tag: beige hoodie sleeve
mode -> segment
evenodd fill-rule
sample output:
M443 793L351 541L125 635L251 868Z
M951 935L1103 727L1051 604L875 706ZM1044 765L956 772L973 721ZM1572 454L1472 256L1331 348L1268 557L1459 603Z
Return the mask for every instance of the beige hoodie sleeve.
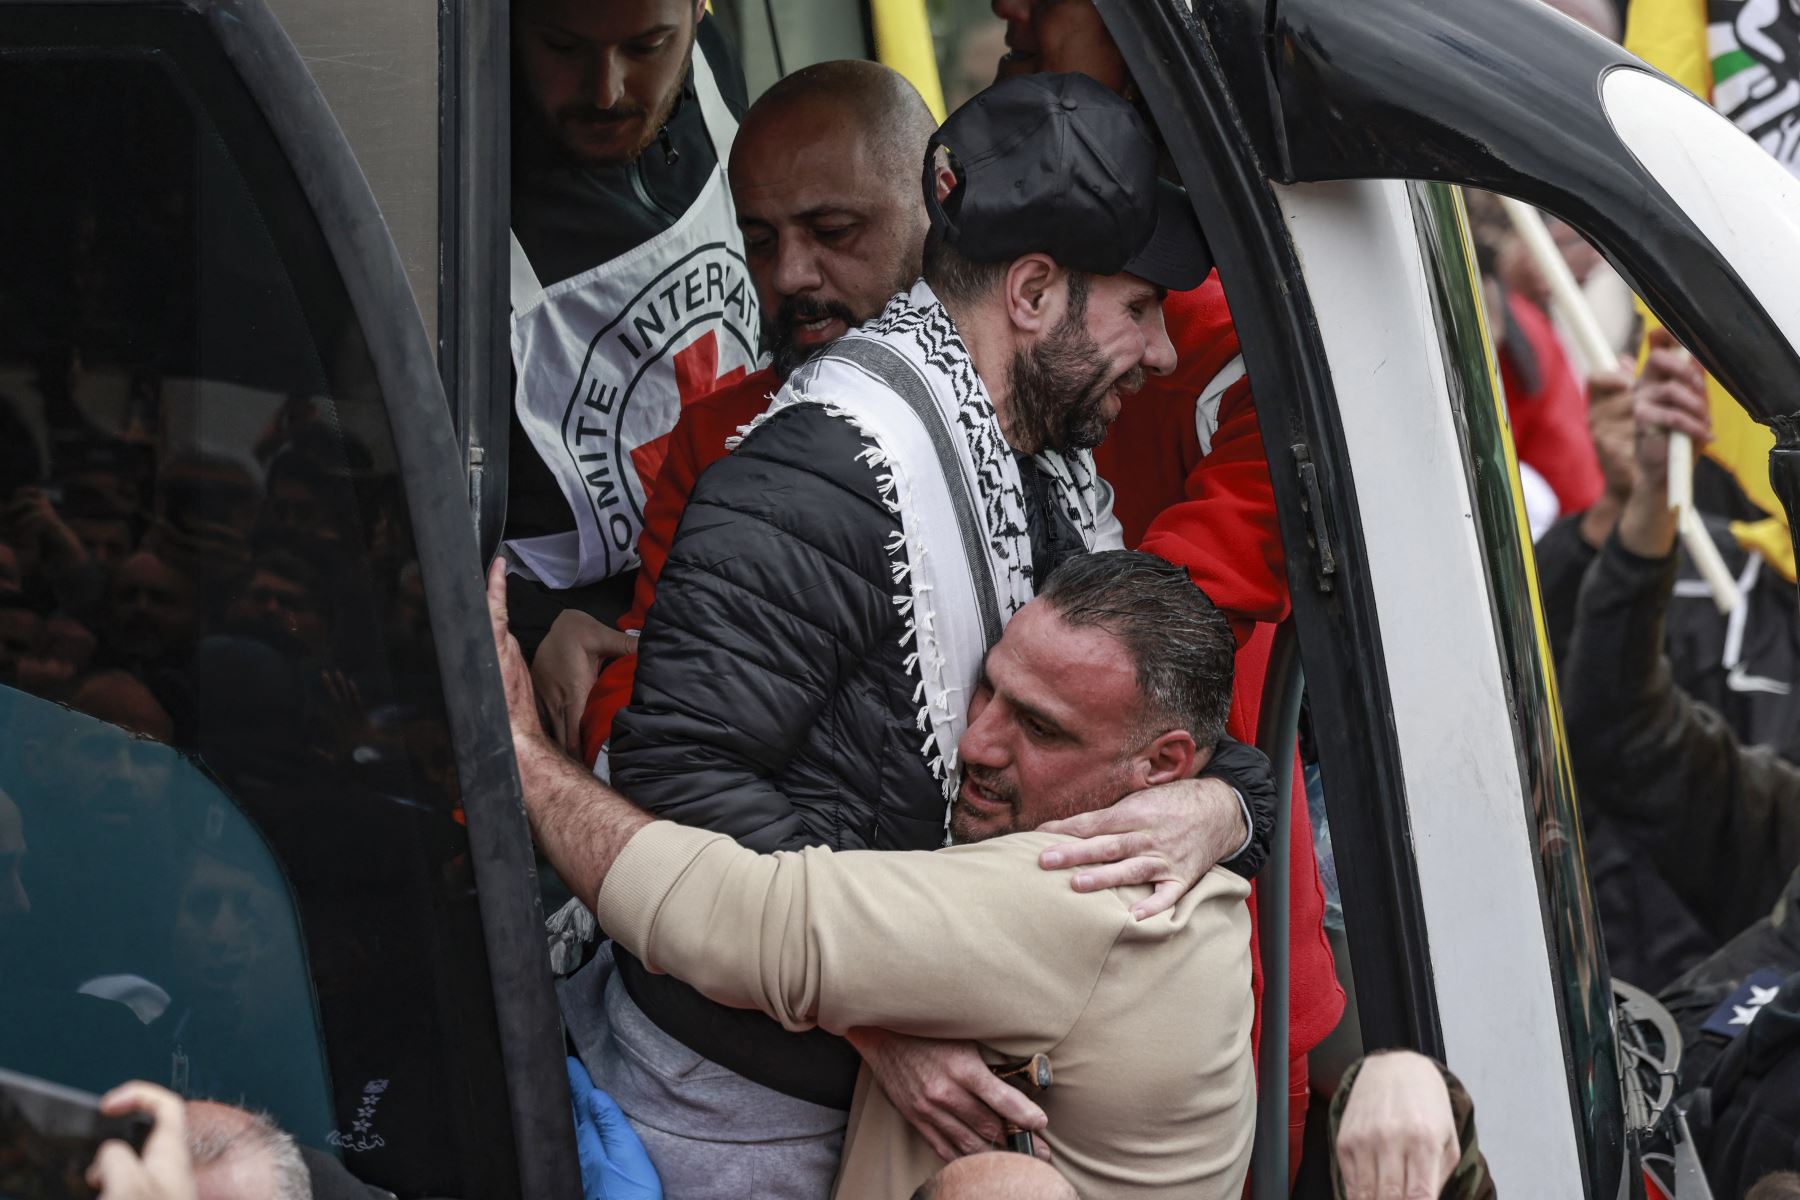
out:
M766 855L744 849L725 836L657 821L639 832L618 858L602 887L597 910L602 927L654 970L671 973L720 1003L761 1010L792 1030L819 1026L837 1034L863 1024L933 1038L979 1038L997 1031L1050 1044L1059 1042L1083 1011L1109 952L1131 920L1127 900L1113 892L1076 894L1066 873L1038 869L1037 852L1060 838L1032 832L933 852L833 852L820 848Z

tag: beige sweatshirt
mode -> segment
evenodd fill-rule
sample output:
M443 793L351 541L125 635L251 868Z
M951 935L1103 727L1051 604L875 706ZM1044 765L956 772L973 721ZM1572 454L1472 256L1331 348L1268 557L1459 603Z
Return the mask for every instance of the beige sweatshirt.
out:
M1060 837L1032 832L932 852L752 853L727 837L660 820L635 834L608 874L599 896L598 919L621 946L721 1003L761 1010L791 1029L873 1026L925 1037L976 1040L990 1062L1017 1061L1042 1051L1051 1057L1055 1084L1042 1099L1056 1165L1088 1200L1130 1197L1234 1198L1240 1196L1250 1157L1254 1115L1247 882L1223 869L1211 872L1170 913L1138 923L1128 909L1148 887L1083 894L1072 891L1069 873L1041 871L1036 855ZM906 1200L940 1162L862 1071L834 1195L849 1200Z

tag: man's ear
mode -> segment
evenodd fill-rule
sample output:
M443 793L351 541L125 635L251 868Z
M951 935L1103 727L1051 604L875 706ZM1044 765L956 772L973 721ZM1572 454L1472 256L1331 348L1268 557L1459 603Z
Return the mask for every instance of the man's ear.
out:
M710 0L695 0L695 17L696 25L706 14Z
M948 152L940 146L936 153L936 162L933 173L936 199L939 204L943 204L957 183L955 173L948 163Z
M1191 733L1181 728L1161 734L1147 746L1140 756L1141 786L1146 787L1191 778L1204 766L1204 758Z
M1053 286L1064 276L1063 269L1046 254L1032 253L1015 260L1008 269L1005 279L1005 297L1009 318L1019 332L1035 334L1047 331L1055 322L1049 310Z

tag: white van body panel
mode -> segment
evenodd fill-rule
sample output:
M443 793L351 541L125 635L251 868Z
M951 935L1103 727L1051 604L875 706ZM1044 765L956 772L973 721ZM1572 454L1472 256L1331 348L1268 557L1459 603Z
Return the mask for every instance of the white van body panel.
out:
M1405 183L1376 181L1276 186L1326 350L1350 460L1379 620L1429 945L1429 958L1449 1063L1479 1101L1481 1142L1501 1194L1555 1199L1582 1196L1582 1169L1557 999L1560 984L1543 922L1535 843L1502 667L1502 654L1426 270ZM1339 859L1339 871L1352 874L1356 864ZM1323 778L1330 804L1330 763Z
M1619 68L1604 76L1600 96L1615 132L1640 163L1650 172L1751 288L1795 351L1800 353L1800 180L1727 118L1668 79L1642 71Z

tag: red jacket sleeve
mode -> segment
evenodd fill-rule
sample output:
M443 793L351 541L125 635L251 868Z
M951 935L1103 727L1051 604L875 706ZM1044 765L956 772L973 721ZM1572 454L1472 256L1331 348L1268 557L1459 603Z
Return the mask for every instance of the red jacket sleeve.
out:
M1239 380L1224 393L1210 450L1189 473L1184 489L1185 498L1164 508L1148 527L1140 547L1185 568L1193 580L1231 620L1241 646L1255 622L1279 623L1290 611L1283 552L1271 483L1248 380Z
M1584 387L1548 318L1521 297L1509 296L1509 307L1514 321L1537 365L1537 389L1527 391L1525 378L1504 346L1499 356L1502 382L1518 458L1538 471L1554 491L1563 514L1583 511L1597 501L1605 486L1588 426L1588 408Z
M638 547L641 561L631 608L617 623L620 630L641 630L655 595L656 585L690 497L702 472L726 454L725 440L767 408L768 398L780 385L766 368L687 406L671 434L667 454L647 499ZM614 718L629 702L635 677L636 655L627 655L604 665L590 693L581 721L581 747L584 761L591 767L610 735Z

